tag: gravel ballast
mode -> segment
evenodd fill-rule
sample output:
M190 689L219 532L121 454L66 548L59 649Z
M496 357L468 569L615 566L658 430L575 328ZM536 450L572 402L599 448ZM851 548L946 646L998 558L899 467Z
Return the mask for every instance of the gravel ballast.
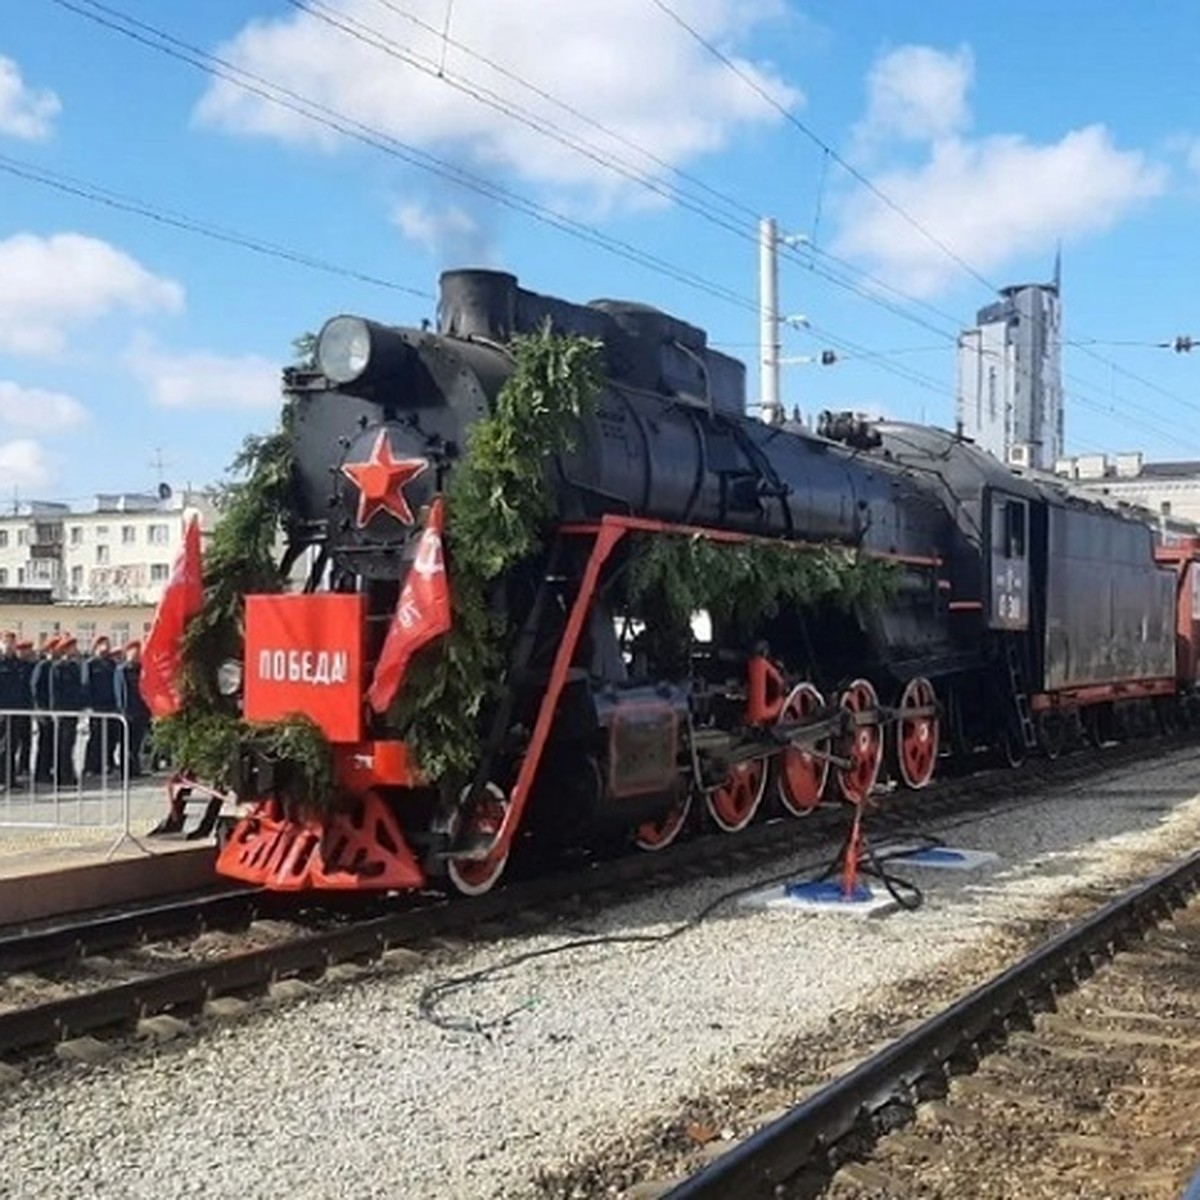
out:
M942 993L956 961L1006 939L1013 926L1052 914L1056 900L1083 887L1108 888L1194 848L1200 834L1200 751L1186 750L1057 792L1040 802L941 825L956 844L997 851L1001 862L985 873L903 871L927 893L923 909L872 920L758 911L729 904L669 942L593 946L526 962L441 997L437 1012L459 1027L441 1028L420 1015L419 1000L428 986L582 934L665 934L731 888L753 884L755 876L711 880L579 917L569 932L505 941L465 952L447 963L341 986L239 1024L210 1029L191 1044L125 1056L101 1067L59 1069L0 1091L0 1196L240 1197L511 1197L556 1194L536 1182L587 1160L628 1132L675 1121L687 1097L735 1089L799 1036L827 1037L831 1021L849 1021L901 988L920 1017L920 979L937 980ZM580 1195L620 1195L616 1170L609 1185L589 1185ZM798 874L820 857L809 848L796 854Z

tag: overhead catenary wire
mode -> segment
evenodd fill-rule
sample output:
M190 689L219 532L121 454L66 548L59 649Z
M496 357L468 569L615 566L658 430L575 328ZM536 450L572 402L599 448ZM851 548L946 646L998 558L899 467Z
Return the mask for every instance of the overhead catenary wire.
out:
M428 300L436 299L429 291L337 264L297 250L224 227L211 225L197 218L166 209L78 178L54 172L8 155L0 154L0 172L120 211L137 215L159 224L312 269Z
M312 99L209 53L99 0L52 0L54 4L134 41L226 81L239 88L315 122L427 170L449 178L509 206L645 266L748 311L757 312L757 302L667 262L579 222L551 212L527 198L426 153ZM858 295L869 295L854 283L819 265L813 271ZM932 329L931 324L909 314L909 319ZM898 378L907 379L906 373L895 371ZM897 315L906 315L897 307Z
M820 278L911 323L949 339L957 335L904 308L904 304L917 306L960 329L959 318L874 276L834 254L815 246L815 229L806 255L802 249L784 244L780 246L781 256L801 265ZM444 82L635 183L663 196L749 242L757 240L755 231L715 216L680 193L596 147L588 144L463 77L444 77ZM667 171L703 188L707 193L743 215L753 217L754 211L737 199L676 168L637 143L564 102L457 39L455 48L607 136L615 139ZM378 29L345 13L334 15L321 0L286 0L291 6L422 71L443 77L443 71L410 47L404 47ZM822 179L816 218L819 222L820 198L829 161L837 161L944 250L945 246L873 184L848 166L827 143L806 126L804 131L817 141L822 151ZM400 7L394 0L375 0L379 6L433 35L438 32L432 25ZM739 69L706 40L699 39L731 69ZM993 291L997 286L948 251ZM870 291L846 273L858 274L870 287ZM748 84L764 94L750 77L738 72ZM680 21L693 36L699 36L691 27ZM818 265L813 256L829 260Z
M996 285L886 193L783 104L737 63L689 23L665 0L649 1L702 46L752 91L827 155L835 163L912 228L954 262L966 273L993 292L1000 290Z
M779 113L786 121L820 149L825 155L892 212L960 268L965 273L995 293L1002 289L844 157L811 127L769 92L762 84L681 16L667 0L648 1L702 46L748 88ZM1090 344L1099 344L1091 339L1080 339L1070 343L1117 372L1154 390L1175 402L1192 408L1190 402L1148 381L1090 349Z
M542 223L743 310L757 311L755 301L695 272L639 248L568 215L549 208L501 184L492 181L420 149L293 90L240 67L98 0L49 0L53 4L153 50L173 58L328 129L457 184Z
M376 27L318 0L284 0L296 10L427 75L438 78L448 86L561 145L626 180L676 204L709 223L753 245L758 245L757 212L735 197L678 168L621 133L587 115L456 39L455 48L603 134L635 151L668 173L705 192L705 198L690 196L663 176L654 176L612 153L611 147L588 142L462 74L448 75L430 58L392 38ZM805 249L784 244L780 248L781 256L810 268L829 282L902 317L910 316L840 274L824 273L810 261L814 255L862 277L871 287L957 325L960 319L864 271L839 256L810 243ZM438 35L435 27L398 6L393 0L375 0L379 5L434 37ZM714 213L709 200L716 198L737 216Z
M52 0L61 7L224 80L259 97L423 169L442 176L499 203L691 287L701 290L745 311L755 311L755 300L556 211L550 210L515 191L464 170L329 107L206 52L98 0ZM785 246L783 256L801 264L825 281L899 317L952 340L955 335L906 309L905 305L917 306L958 327L962 323L954 316L862 271L856 266L812 245L803 253ZM751 231L701 211L703 217L749 241ZM710 50L758 91L757 83L706 41ZM832 161L847 166L831 147L805 127L804 132L816 140ZM286 0L296 8L312 13L313 1ZM579 150L575 140L558 132L565 145ZM376 0L388 10L401 11L389 0ZM746 213L752 211L733 197L729 201ZM880 191L866 178L859 180L885 199ZM630 178L646 186L646 180L635 171ZM895 377L914 383L903 372L893 370ZM975 277L995 291L993 284L977 273ZM529 85L532 90L553 101L550 94ZM613 134L598 122L591 122L598 130ZM724 194L699 181L709 193ZM883 370L895 366L879 358ZM498 68L482 55L476 58ZM561 106L580 116L579 109ZM670 7L653 0L665 12ZM455 41L466 53L475 53ZM675 172L694 181L697 177ZM638 149L629 138L624 142Z
M229 62L99 0L51 0L55 4L149 48L165 54L312 121L448 179L478 193L647 268L714 296L746 311L757 311L756 301L727 288L567 216L548 209L506 187L470 173L297 92ZM792 251L787 256L802 263L829 282L929 329L929 323L877 297L838 273L811 263ZM882 281L865 275L871 285L910 301L914 300ZM816 254L852 271L857 269L837 256L813 249ZM756 237L751 231L716 222L749 241ZM305 12L311 8L299 0L287 0Z

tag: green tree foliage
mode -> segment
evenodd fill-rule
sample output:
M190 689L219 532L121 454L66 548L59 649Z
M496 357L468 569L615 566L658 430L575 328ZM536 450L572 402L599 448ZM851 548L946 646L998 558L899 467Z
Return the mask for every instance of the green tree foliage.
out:
M391 714L425 775L432 780L463 781L479 759L480 713L499 686L510 632L490 607L494 585L510 568L540 553L555 497L546 472L552 456L572 448L581 417L588 412L601 383L601 346L595 341L553 334L548 323L537 333L513 339L514 367L489 416L470 428L465 456L453 469L447 490L446 556L454 622L448 635L419 654Z
M223 487L217 501L218 518L204 556L204 606L188 625L183 644L183 705L179 713L155 723L155 746L176 766L221 789L236 787L239 760L250 752L288 765L280 777L289 806L324 811L334 800L332 752L320 728L308 718L297 713L280 722L252 723L241 719L235 698L219 694L216 671L223 661L244 659L245 596L281 591L284 583L275 555L277 537L287 510L292 463L291 404L285 404L280 428L270 435L247 438L230 471L236 478Z
M294 366L304 370L315 370L317 366L317 357L318 335L310 331L306 331L292 340L292 345L294 356Z

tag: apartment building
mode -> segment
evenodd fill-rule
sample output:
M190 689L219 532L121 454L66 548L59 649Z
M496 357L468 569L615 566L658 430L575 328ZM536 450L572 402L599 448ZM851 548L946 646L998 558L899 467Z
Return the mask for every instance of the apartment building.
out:
M196 514L203 529L210 528L215 514L212 493L187 490L175 493L163 488L164 496L129 493L97 496L92 504L78 507L37 501L18 505L15 512L0 514L0 595L18 593L22 602L138 607L155 606L167 582L188 521Z

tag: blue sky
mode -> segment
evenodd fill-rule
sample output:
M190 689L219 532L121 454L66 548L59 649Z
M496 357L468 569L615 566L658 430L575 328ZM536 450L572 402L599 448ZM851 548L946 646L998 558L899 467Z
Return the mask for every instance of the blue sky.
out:
M947 425L954 421L954 336L1000 284L1049 278L1058 242L1063 246L1068 451L1144 449L1154 458L1200 457L1200 359L1151 345L1200 330L1200 110L1196 80L1200 34L1192 5L1012 1L1004 6L901 0L285 0L0 0L0 493L0 498L84 499L94 491L152 487L160 451L173 484L217 479L246 433L270 428L277 412L277 375L295 335L344 310L404 324L432 315L438 270L457 265L501 265L531 288L582 300L605 296L642 300L678 314L748 361L756 391L757 214L814 240L781 263L782 308L808 317L812 328L785 333L785 353L799 358L838 348L838 364L785 368L784 399L804 410L851 406ZM313 260L305 266L156 221L129 205ZM247 89L186 62L197 53L221 59ZM844 167L871 181L903 214L863 187ZM434 172L413 165L413 154L437 159Z

